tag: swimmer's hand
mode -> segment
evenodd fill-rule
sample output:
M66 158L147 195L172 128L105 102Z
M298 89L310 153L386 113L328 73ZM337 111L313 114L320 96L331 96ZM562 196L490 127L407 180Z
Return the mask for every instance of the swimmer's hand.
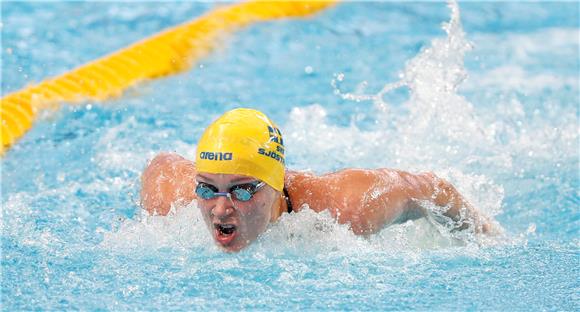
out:
M188 203L195 199L195 176L196 172L194 163L176 154L166 153L161 153L152 160L145 169L141 178L141 207L151 215L167 215L171 208L172 204L179 203Z

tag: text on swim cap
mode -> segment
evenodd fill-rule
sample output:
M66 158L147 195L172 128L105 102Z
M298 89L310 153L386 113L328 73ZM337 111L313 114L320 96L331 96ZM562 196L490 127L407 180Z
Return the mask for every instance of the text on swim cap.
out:
M267 126L269 134L269 142L277 143L276 150L267 150L264 148L258 148L258 154L271 158L279 162L283 165L285 164L284 153L285 152L283 142L282 135L281 131L277 128L272 126Z
M263 148L259 148L258 150L258 154L266 156L278 161L283 164L285 164L284 156L282 156L274 151L267 151Z
M200 155L200 159L212 160L221 161L223 160L228 161L233 159L233 153L213 152L201 152Z

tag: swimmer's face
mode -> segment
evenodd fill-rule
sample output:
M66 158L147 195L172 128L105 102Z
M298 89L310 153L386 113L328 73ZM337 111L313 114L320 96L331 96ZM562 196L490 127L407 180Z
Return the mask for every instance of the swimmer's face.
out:
M241 201L233 197L229 198L224 196L219 196L209 199L197 198L198 205L214 241L224 250L230 252L238 251L247 246L265 231L270 221L274 205L279 193L267 184L256 191L250 200L246 201ZM241 175L223 174L198 173L196 179L198 183L205 183L214 187L220 192L229 192L234 186L257 182L255 178Z

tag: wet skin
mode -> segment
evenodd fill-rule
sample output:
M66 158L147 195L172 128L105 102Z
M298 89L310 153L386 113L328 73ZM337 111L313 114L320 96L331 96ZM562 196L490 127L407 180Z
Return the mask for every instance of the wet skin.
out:
M274 210L280 199L279 193L272 188L266 185L257 191L249 201L241 201L234 198L229 198L224 196L220 196L209 199L198 198L198 204L205 222L215 242L224 249L228 251L238 251L243 248L256 239L265 230L275 214L279 212ZM236 185L250 183L257 180L243 175L220 174L198 173L196 177L196 182L201 182L212 185L217 188L219 192L226 192Z
M431 173L412 174L402 171L390 169L346 169L338 172L317 176L306 172L286 171L285 186L289 194L294 211L299 211L307 206L317 212L327 210L341 224L349 223L355 235L368 235L378 232L388 224L402 222L426 213L419 203L427 202L446 208L444 215L452 219L456 229L465 229L472 223L476 232L495 232L492 223L469 204L451 184ZM256 239L266 228L270 222L275 222L287 209L283 194L267 185L256 192L250 201L244 202L222 196L206 200L198 198L198 205L208 228L215 242L226 251L239 251ZM163 153L155 157L144 170L142 177L141 200L142 207L151 214L168 215L172 205L183 206L196 199L195 188L198 182L208 183L216 187L221 192L227 192L232 186L256 181L255 178L239 175L198 173L193 162L175 154Z

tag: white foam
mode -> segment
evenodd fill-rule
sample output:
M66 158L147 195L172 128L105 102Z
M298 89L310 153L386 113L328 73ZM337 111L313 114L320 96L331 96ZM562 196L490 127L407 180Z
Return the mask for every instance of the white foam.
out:
M324 108L319 105L293 110L286 132L292 137L290 145L296 137L300 142L287 149L299 152L298 165L306 168L313 167L328 169L335 159L344 161L348 166L379 167L390 166L412 171L433 171L450 180L479 208L490 215L497 215L501 210L503 189L482 173L487 171L511 174L516 159L524 154L531 160L525 164L536 164L545 160L565 160L578 154L577 108L548 102L544 105L546 112L536 109L529 111L515 98L508 98L505 102L487 103L479 111L457 91L467 76L464 65L464 56L473 47L466 39L459 20L459 11L456 3L451 1L452 19L445 27L448 37L435 39L406 65L399 81L386 84L378 94L346 93L336 88L336 93L347 99L353 100L353 105L368 105L368 100L372 100L373 108L368 114L377 121L377 127L364 132L353 124L348 128L340 128L329 123ZM497 68L471 79L471 88L498 88L497 84L506 89L521 88L537 91L546 88L578 88L578 76L562 77L547 73L532 74L516 64ZM550 29L528 38L524 35L510 35L507 45L516 45L528 54L549 52L560 47L569 50L578 46L578 29ZM390 116L390 104L384 101L384 94L404 86L410 90L409 100L404 104L408 109L408 114L401 116ZM520 160L518 169L533 169L523 167ZM310 136L305 129L313 130ZM338 75L337 80L343 79L343 75ZM542 118L547 111L549 118ZM497 46L492 42L489 47ZM311 155L322 155L317 158Z
M104 238L100 246L104 248L120 252L132 252L136 250L156 250L162 248L189 249L203 247L201 248L215 249L209 233L198 209L196 201L193 202L183 207L173 207L169 215L165 216L151 216L142 210L137 217L130 219L124 219L120 221L117 227L108 232L104 230Z
M387 227L377 234L367 237L354 235L348 224L340 224L327 212L317 213L306 207L297 213L285 214L275 223L271 224L265 233L244 252L260 255L282 255L289 254L312 255L338 255L383 252L391 254L404 254L411 255L423 249L434 249L464 245L477 242L473 236L451 234L446 228L435 224L431 219L421 219ZM119 253L150 252L168 248L186 252L193 249L213 253L220 252L212 240L195 201L185 207L177 208L167 216L150 216L144 213L134 219L123 219L110 231L99 230L105 235L99 247Z
M338 92L344 98L354 100L353 105L369 105L368 100L373 101L368 113L377 121L377 127L365 131L353 123L345 128L329 122L327 110L320 104L293 108L283 129L293 169L309 169L324 172L346 167L395 167L411 171L432 171L452 182L475 207L491 217L501 213L504 189L481 171L491 166L493 172L513 170L515 156L532 151L531 159L538 160L555 157L549 146L561 148L568 155L576 155L578 133L573 112L551 120L540 119L537 124L519 124L512 121L523 119L528 113L521 103L513 100L503 103L494 103L495 112L484 114L457 92L467 76L463 62L465 54L473 47L466 39L460 23L457 3L451 1L452 19L445 26L447 37L437 38L406 65L400 81L386 83L382 91L374 95ZM389 226L379 233L368 238L354 235L347 225L340 225L326 212L317 214L307 208L298 213L284 216L267 230L249 250L259 255L275 253L298 253L315 254L336 252L343 254L379 251L390 253L408 252L412 255L422 249L487 244L486 238L464 233L453 233L430 218ZM118 250L132 250L136 248L199 248L216 251L215 247L199 214L196 204L191 204L167 217L143 217L122 221L118 228L106 233L102 246ZM496 87L493 80L509 73L513 79L502 85L507 89L519 87L527 78L531 78L531 89L548 86L559 88L574 83L577 79L564 80L545 74L532 75L516 65L499 67L474 78L468 87ZM405 116L390 116L389 104L382 99L384 94L402 86L410 90L409 100L404 105L409 109ZM577 31L554 30L541 36L556 34L553 45L570 45L570 36L577 35ZM194 159L195 147L177 141L177 150ZM540 45L521 37L524 43L519 43L529 51L544 51ZM117 168L125 164L113 162L111 166ZM119 151L107 148L115 154ZM116 138L113 128L111 135Z
M92 162L99 166L104 170L129 170L137 173L143 169L141 165L154 156L154 152L135 144L131 134L137 127L137 122L135 117L130 117L120 124L106 129L104 135L102 135L97 144L97 152ZM164 135L162 132L149 133L152 136Z
M284 128L287 138L288 150L292 151L299 169L316 169L322 171L328 171L337 168L356 166L375 168L380 167L394 167L412 171L433 171L455 184L474 205L492 217L500 213L503 196L503 189L486 176L478 172L469 173L462 171L475 165L492 165L509 169L512 165L512 157L496 144L493 129L477 113L472 104L458 94L457 89L467 75L463 64L464 56L471 48L460 25L458 4L451 2L452 17L450 22L444 25L448 37L434 39L431 44L408 63L400 81L386 84L382 91L375 95L366 95L337 92L345 98L354 100L359 105L366 105L365 100L372 100L374 105L370 113L378 122L377 127L367 130L360 129L354 123L347 127L340 127L329 122L325 108L317 104L292 110L288 123ZM410 90L410 97L405 105L410 109L406 116L391 116L388 103L383 101L384 93L405 86Z

